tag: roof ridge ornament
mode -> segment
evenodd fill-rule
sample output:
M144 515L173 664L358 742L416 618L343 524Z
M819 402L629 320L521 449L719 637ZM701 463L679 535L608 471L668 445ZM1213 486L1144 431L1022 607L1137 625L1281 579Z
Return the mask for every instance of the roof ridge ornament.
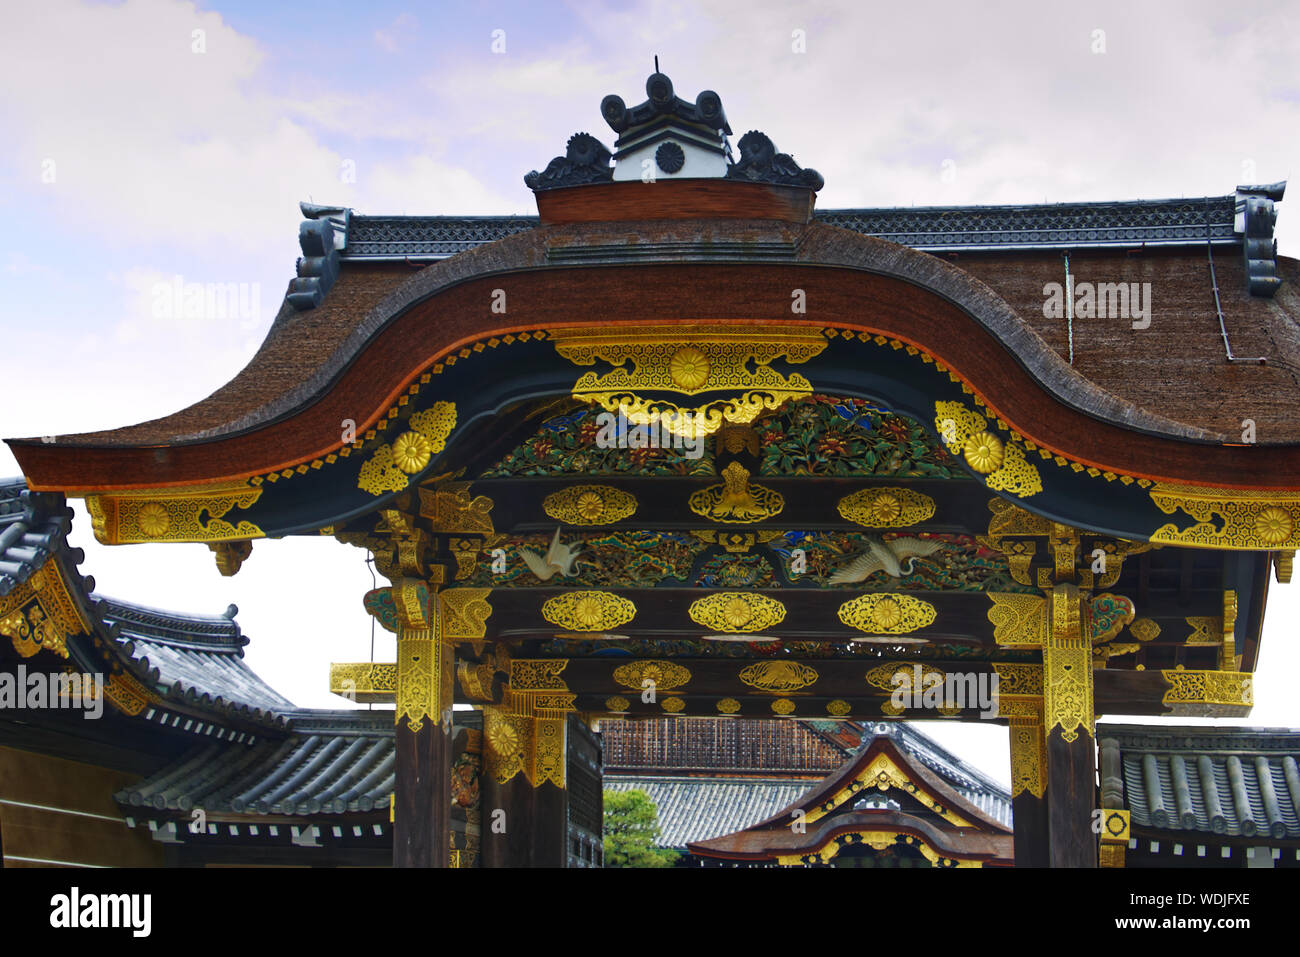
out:
M1274 232L1277 216L1275 203L1282 200L1286 186L1286 180L1275 183L1260 185L1239 185L1236 190L1236 231L1242 234L1243 253L1250 295L1271 298L1283 281L1277 275L1277 247Z
M656 57L656 71L645 81L646 100L631 107L617 94L606 95L600 103L601 117L618 136L612 153L590 134L580 133L569 139L567 155L553 159L544 172L532 171L525 176L525 184L535 191L604 182L641 181L649 184L661 179L721 179L820 190L825 180L814 170L801 168L789 154L779 152L769 137L758 131L750 131L740 141L741 161L735 162L728 139L732 133L719 95L713 89L700 91L693 103L676 95L671 78L659 71Z
M738 145L742 158L728 169L726 178L808 187L815 191L820 190L824 184L824 178L814 169L800 167L790 154L776 152L775 143L761 131L751 130L741 138Z

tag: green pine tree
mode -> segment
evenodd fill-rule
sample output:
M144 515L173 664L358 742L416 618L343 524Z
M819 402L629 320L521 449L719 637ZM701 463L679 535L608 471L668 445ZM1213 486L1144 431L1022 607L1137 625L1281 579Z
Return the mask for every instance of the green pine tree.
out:
M673 866L679 856L673 850L656 847L655 841L659 834L656 805L644 791L634 790L624 792L608 790L604 791L604 867L648 867L657 868Z

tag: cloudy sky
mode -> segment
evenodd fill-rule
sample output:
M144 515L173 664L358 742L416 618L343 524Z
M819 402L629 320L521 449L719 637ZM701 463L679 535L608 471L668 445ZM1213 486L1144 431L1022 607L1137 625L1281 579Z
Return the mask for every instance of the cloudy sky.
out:
M522 173L545 165L577 129L611 140L597 107L607 92L639 103L655 54L682 96L716 89L737 134L756 127L826 178L820 208L1105 200L1227 194L1239 183L1286 180L1300 156L1300 17L1293 3L957 3L588 3L365 4L43 0L7 11L0 51L0 321L5 347L0 437L84 432L156 418L199 400L229 380L255 351L278 308L297 256L298 200L347 205L363 213L452 214L536 212ZM260 542L239 577L221 578L205 545L102 548L78 504L73 536L102 592L161 607L216 612L237 602L253 666L301 706L339 706L326 690L328 661L369 658L372 632L358 597L372 585L362 551L317 540ZM1292 634L1300 609L1293 587L1273 586L1253 725L1300 726L1300 710L1281 675L1300 665ZM256 294L244 316L226 320L155 318L153 288L178 276L186 282L239 283ZM926 728L998 777L1007 778L1004 730L944 723ZM1278 233L1283 255L1300 250L1300 217L1281 204ZM394 643L381 630L374 654L391 661ZM7 448L0 447L0 475L19 472Z

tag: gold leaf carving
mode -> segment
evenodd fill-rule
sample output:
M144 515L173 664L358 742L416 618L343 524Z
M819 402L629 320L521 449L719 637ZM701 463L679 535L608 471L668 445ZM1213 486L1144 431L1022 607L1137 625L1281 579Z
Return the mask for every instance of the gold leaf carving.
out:
M222 519L232 508L247 509L260 499L262 489L241 481L198 487L88 495L85 500L96 538L104 544L123 544L153 541L216 542L263 537L263 531L246 519L234 525Z
M1137 618L1129 627L1130 634L1141 642L1148 642L1154 640L1161 632L1160 626L1153 620L1148 618Z
M783 496L773 490L749 483L750 473L737 461L732 461L723 471L723 484L711 486L693 493L687 503L693 512L710 520L726 523L746 523L762 521L773 517L780 513L784 506Z
M1183 530L1178 529L1185 521L1162 525L1150 538L1154 542L1216 548L1259 550L1293 549L1300 545L1300 497L1293 493L1269 491L1213 488L1163 483L1157 483L1149 490L1153 501L1166 514L1174 515L1180 510L1194 520L1194 524Z
M934 622L937 613L933 605L909 595L876 593L861 596L842 604L837 615L843 623L866 633L890 635L906 634L928 626Z
M822 352L828 343L818 330L806 327L721 325L700 327L657 326L609 331L595 326L556 330L552 336L558 352L576 365L591 366L601 359L615 367L607 373L587 372L576 381L571 393L579 400L597 403L609 412L622 412L633 424L669 423L673 432L690 437L712 434L726 423L747 425L763 413L777 409L792 399L811 394L813 386L799 374L785 376L770 365L783 356L788 363L802 363ZM724 396L693 406L666 399L646 398L647 393L675 393L686 396L721 392Z
M609 486L593 485L575 485L547 496L542 504L547 516L568 524L589 526L613 524L634 514L637 509L637 500L630 493Z
M911 689L916 667L920 667L922 683L927 682L933 675L942 681L946 680L946 672L939 668L926 663L912 663L890 662L873 667L865 674L865 679L868 684L891 694L900 688L905 692ZM895 705L889 697L881 703L882 712L887 715L894 716L902 713L905 709ZM901 674L901 678L896 685L894 679L895 674Z
M614 669L613 678L620 685L640 692L644 686L648 679L657 691L669 691L687 684L691 678L691 672L684 666L671 661L651 660L641 660L622 665Z
M409 483L409 476L425 468L432 457L445 449L447 439L456 426L457 416L455 404L449 401L438 401L430 408L411 416L409 422L410 429L398 436L392 444L381 444L359 469L357 487L375 496L404 489Z
M631 600L611 593L599 591L576 591L550 598L542 605L541 614L549 622L571 631L590 632L605 631L631 621L635 617L636 607Z
M1046 637L1048 628L1045 599L1040 596L1019 594L989 593L992 604L986 615L994 627L994 640L996 644L1006 646L1032 646L1041 647Z
M787 698L781 698L774 700L771 704L772 711L779 715L786 716L792 714L795 710L795 704Z
M716 705L717 710L724 714L735 714L741 710L741 704L735 698L723 698L718 701Z
M719 592L697 600L689 608L689 617L697 624L720 632L749 633L762 631L784 620L786 609L780 602L766 596L739 592Z
M930 519L934 515L936 506L933 498L913 490L899 487L861 489L843 498L838 502L838 511L842 517L865 527L886 528L909 526Z
M1170 708L1168 713L1178 716L1211 717L1232 717L1248 715L1253 705L1253 683L1251 674L1234 671L1204 671L1164 670L1160 673L1170 685L1161 702Z
M473 640L486 638L486 622L494 610L487 600L491 593L491 588L461 588L442 589L438 594L444 616L443 637L449 640Z
M817 681L819 674L813 667L799 662L787 660L766 660L753 663L741 669L739 673L740 680L747 685L765 692L785 694L811 685Z
M940 400L936 405L935 426L943 443L953 455L962 455L973 470L982 475L987 487L1026 498L1042 491L1043 486L1037 468L1027 460L1023 449L1013 441L1004 442L990 431L988 420L980 413L967 409L961 402Z

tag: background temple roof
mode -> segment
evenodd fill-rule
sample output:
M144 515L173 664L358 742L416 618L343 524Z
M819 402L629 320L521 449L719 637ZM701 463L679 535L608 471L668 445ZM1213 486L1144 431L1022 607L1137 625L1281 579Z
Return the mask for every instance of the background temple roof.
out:
M1300 731L1283 729L1175 727L1098 724L1096 731L1102 763L1117 753L1122 771L1124 806L1131 810L1133 826L1236 837L1300 838Z

